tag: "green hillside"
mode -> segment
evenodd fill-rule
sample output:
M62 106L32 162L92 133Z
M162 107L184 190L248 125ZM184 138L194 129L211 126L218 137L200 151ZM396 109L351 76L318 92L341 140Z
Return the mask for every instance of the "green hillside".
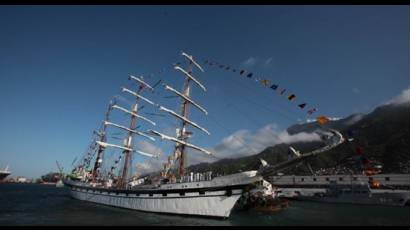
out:
M359 146L363 147L365 155L371 160L382 163L384 173L410 173L410 104L398 106L389 105L376 108L374 111L366 115L362 114L355 114L343 119L329 122L326 127L339 129L346 137L349 130L353 130L354 141L345 143L321 155L309 160L309 162L314 170L322 168L327 168L346 163L347 159L355 155L355 147ZM289 145L281 144L272 147L268 147L260 153L255 155L233 159L225 159L210 163L203 163L189 167L188 171L202 172L211 170L217 174L226 174L249 170L258 168L260 158L262 158L272 165L286 160L288 156L288 149ZM318 124L315 122L289 127L288 131L291 135L300 132L312 132L318 128ZM322 143L296 143L291 145L302 152L307 152L315 148L319 147ZM308 168L301 164L301 167L296 167L286 172L287 173L304 174L309 173Z

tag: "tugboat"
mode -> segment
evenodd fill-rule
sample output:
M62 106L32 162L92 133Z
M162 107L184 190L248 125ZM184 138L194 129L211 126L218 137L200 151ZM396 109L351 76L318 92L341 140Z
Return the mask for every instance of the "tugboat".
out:
M253 211L265 213L274 213L288 207L288 201L286 198L278 197L276 188L273 187L270 183L263 179L262 183L258 183L254 188L248 191L244 192L243 196L239 200L236 207L241 210L249 211Z

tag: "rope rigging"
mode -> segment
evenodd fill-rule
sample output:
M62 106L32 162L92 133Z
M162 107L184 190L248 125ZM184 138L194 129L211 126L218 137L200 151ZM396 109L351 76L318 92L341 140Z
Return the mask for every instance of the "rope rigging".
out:
M182 120L182 129L178 130L177 137L169 136L151 130L151 134L154 133L162 139L176 142L176 148L180 148L179 146L185 146L207 153L214 159L223 159L222 157L213 155L208 151L184 141L193 134L185 130L185 126L189 124L209 134L208 131L187 118L184 114L188 112L184 106L182 115L157 104L161 99L170 97L164 97L162 91L170 90L178 95L173 97L182 97L183 104L191 104L201 110L208 116L208 112L189 97L190 93L190 87L184 86L184 92L180 93L171 87L166 85L161 77L166 70L170 69L179 71L185 78L186 85L192 80L192 84L206 92L206 88L192 75L192 69L184 70L177 64L163 68L155 74L149 74L146 78L142 77L135 77L130 74L130 79L134 79L133 84L139 84L139 93L143 85L151 91L150 95L155 103L134 91L122 87L122 91L132 95L138 99L137 102L132 102L120 95L115 96L115 102L120 101L133 105L137 103L139 99L154 106L155 108L169 113L175 117ZM110 169L110 175L114 175L116 170L121 173L117 166L124 160L124 168L122 171L121 182L121 186L125 186L124 183L133 169L132 165L140 159L128 153L133 152L136 146L130 146L132 134L145 135L145 132L136 131L140 126L128 128L108 121L104 121L104 125L108 125L125 130L129 132L127 140L124 138L124 146L110 144L99 141L98 144L104 148L109 147L120 148L123 150L115 160L113 165ZM276 106L266 106L273 102L267 97L259 97L251 93L250 96L242 97L243 102L282 117L284 119L292 123L301 121L296 114L284 107ZM268 89L272 89L276 93L283 95L289 92L287 89L278 88L278 86L269 84L270 80L257 78L254 73L245 70L233 69L232 72L238 73L245 79L251 79L259 83ZM241 111L241 107L236 103L228 98L225 102L224 109L236 111L232 114L239 114L252 123L260 127L265 126L264 122L257 120L255 114L249 114L249 110ZM252 153L257 154L259 150L257 150L235 135L233 131L223 124L213 115L209 113L209 117L215 124ZM247 83L234 80L235 84L229 84L233 87L224 87L224 93L230 94L233 90L253 92L254 91ZM119 106L115 105L117 109L127 113L133 118L138 117L144 117L134 114L133 109L128 110ZM191 56L184 54L190 61L190 69L193 63L203 71L201 67L194 61ZM292 102L297 96L293 93L285 97ZM145 114L156 116L156 112L145 111ZM300 109L304 109L307 103L298 104ZM307 112L310 115L318 109L313 108ZM108 138L119 139L123 137L114 135ZM153 90L162 85L166 89L158 90ZM321 124L327 123L328 119L324 117ZM144 163L152 164L152 158ZM229 66L223 66L225 70L230 70ZM152 86L148 85L147 80L151 80ZM160 79L153 81L155 75ZM163 148L163 144L161 140L161 148ZM184 148L181 148L182 156ZM87 163L91 160L87 158ZM147 117L145 120L150 121ZM156 125L152 121L151 124ZM172 156L172 152L168 157ZM316 125L320 128L317 122Z

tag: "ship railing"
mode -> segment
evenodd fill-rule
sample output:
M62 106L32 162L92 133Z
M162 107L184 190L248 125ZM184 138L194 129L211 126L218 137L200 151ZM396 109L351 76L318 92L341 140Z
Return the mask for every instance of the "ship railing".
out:
M186 183L187 182L194 182L209 181L213 179L211 170L210 172L200 173L192 173L189 175L185 176Z
M211 171L208 172L202 173L191 173L187 175L183 176L178 180L174 181L170 180L166 183L168 184L181 183L188 183L197 182L210 181L214 178Z

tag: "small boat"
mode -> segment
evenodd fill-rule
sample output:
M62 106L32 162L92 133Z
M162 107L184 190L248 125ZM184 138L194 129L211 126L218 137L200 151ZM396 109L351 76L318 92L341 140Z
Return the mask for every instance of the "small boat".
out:
M288 207L289 206L288 201L287 199L279 198L274 198L270 200L268 199L266 203L264 203L257 205L254 207L251 209L257 212L272 213L280 211Z
M65 187L64 186L64 184L62 180L61 179L56 183L56 187L59 188Z
M260 185L253 189L243 194L236 207L239 209L258 212L271 213L277 212L283 209L288 207L288 199L282 198L277 195L276 188L274 189L272 185L268 182L264 180Z

